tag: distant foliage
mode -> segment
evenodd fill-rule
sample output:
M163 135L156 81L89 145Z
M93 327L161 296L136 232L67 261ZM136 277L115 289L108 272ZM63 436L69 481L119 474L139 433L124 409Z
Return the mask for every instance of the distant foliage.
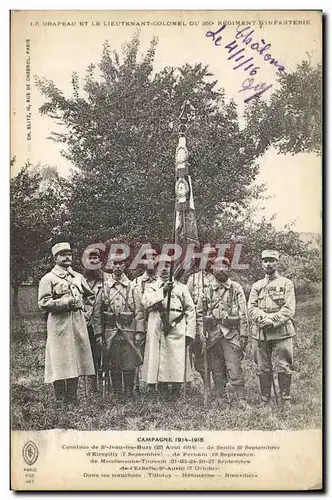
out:
M272 94L270 102L258 101L247 109L246 117L256 139L257 145L262 148L268 144L274 145L280 153L313 153L320 154L322 147L322 69L320 64L314 67L307 61L303 61L293 73L279 75L280 89Z
M26 164L18 174L10 180L10 199L11 231L10 237L11 245L11 284L16 292L20 283L31 277L38 280L50 263L49 257L50 241L51 235L57 232L65 222L67 214L66 204L68 195L65 181L49 168L44 173L42 167L34 167L30 164Z

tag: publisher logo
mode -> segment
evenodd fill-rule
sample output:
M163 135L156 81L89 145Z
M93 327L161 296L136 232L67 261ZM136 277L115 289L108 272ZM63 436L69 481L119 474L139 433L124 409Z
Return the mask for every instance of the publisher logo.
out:
M36 461L38 457L38 448L34 442L30 441L26 442L22 450L22 454L25 461L29 466L32 466Z

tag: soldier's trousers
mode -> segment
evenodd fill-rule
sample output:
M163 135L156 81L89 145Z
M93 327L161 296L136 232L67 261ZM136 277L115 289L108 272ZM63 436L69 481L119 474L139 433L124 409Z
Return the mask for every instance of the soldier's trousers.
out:
M196 371L200 374L204 381L204 375L205 371L204 366L204 362L203 347L202 342L198 336L196 336L195 340L192 346L192 352L194 356L194 364ZM223 376L226 381L227 379L227 374L226 365L227 364L223 363ZM211 365L209 362L209 371L211 371Z
M109 350L109 366L112 371L134 372L136 365L137 367L136 359L137 359L132 347L122 335L116 334L111 343Z
M272 360L272 365L277 373L291 373L291 368L293 361L293 342L292 338L284 338L286 339L271 340L266 343L262 341L259 342L254 339L253 344L253 354L254 360L257 366L257 374L262 375L271 371L270 363Z
M200 373L203 378L204 376L204 357L202 351L202 343L198 336L197 335L191 347L191 350L194 356L194 365L196 370Z
M209 366L212 371L214 379L221 377L225 378L225 366L227 372L228 378L231 385L235 387L244 386L244 378L241 363L244 355L240 346L230 340L225 339L225 337L220 337L210 348L208 345L208 360Z

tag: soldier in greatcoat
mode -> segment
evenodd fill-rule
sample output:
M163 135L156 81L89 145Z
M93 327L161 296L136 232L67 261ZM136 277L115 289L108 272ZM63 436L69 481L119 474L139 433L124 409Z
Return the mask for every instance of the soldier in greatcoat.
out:
M169 282L171 259L167 256L163 255L158 257L158 279L147 287L142 298L143 305L149 312L144 362L142 370L142 380L148 384L154 385L158 383L158 389L165 398L169 398L169 384L171 384L171 397L176 400L180 395L181 383L192 381L192 374L187 347L195 337L196 326L195 315L195 308L187 286L176 281ZM169 314L167 308L168 292L171 292Z
M115 396L119 397L124 392L125 398L132 398L134 385L135 368L142 364L142 355L135 344L136 336L144 335L144 313L138 291L125 274L125 265L123 261L112 262L112 273L104 284L102 293L97 295L96 302L92 317L92 324L97 344L102 348L102 343L106 342L108 360L107 364L110 368L113 391Z
M72 253L70 243L63 241L51 246L55 264L54 268L42 278L39 285L38 302L40 309L48 313L47 324L47 335L45 365L45 383L53 383L56 397L58 403L67 402L75 403L76 399L78 379L80 376L91 375L95 373L88 333L85 318L91 314L94 303L94 295L83 276L71 268L72 260Z
M253 350L254 360L257 365L258 374L260 385L262 404L270 403L273 371L272 363L278 375L278 381L282 403L290 405L291 371L293 360L293 339L295 332L293 321L296 304L294 286L291 280L280 275L277 270L279 262L279 253L275 250L263 250L262 255L262 266L266 276L253 284L248 301L248 309L249 317L252 323L251 335L253 339Z

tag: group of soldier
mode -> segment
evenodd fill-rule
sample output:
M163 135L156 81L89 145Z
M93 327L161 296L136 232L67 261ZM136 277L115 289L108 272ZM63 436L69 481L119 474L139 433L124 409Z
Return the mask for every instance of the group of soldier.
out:
M79 377L88 377L92 393L99 390L98 375L102 371L111 382L112 396L115 401L131 400L144 382L148 397L175 401L191 382L194 368L201 375L205 383L213 381L215 402L224 409L229 403L226 387L227 382L233 387L237 404L243 408L248 407L242 361L251 336L253 358L256 364L262 405L271 401L272 386L276 389L273 373L277 373L279 392L282 403L288 406L290 402L291 374L293 351L295 300L294 286L290 280L278 274L279 253L275 250L263 250L262 255L262 266L265 276L252 285L248 302L241 285L230 278L230 260L225 257L218 257L214 249L209 247L206 267L191 274L186 284L171 278L171 257L151 251L146 253L143 274L131 281L126 274L126 264L118 259L113 261L110 274L101 269L102 256L98 249L92 249L89 254L89 265L82 274L72 270L72 250L69 242L61 241L51 247L55 265L40 281L38 301L40 308L48 313L45 367L45 383L53 383L57 402L60 407L77 404L77 389Z

